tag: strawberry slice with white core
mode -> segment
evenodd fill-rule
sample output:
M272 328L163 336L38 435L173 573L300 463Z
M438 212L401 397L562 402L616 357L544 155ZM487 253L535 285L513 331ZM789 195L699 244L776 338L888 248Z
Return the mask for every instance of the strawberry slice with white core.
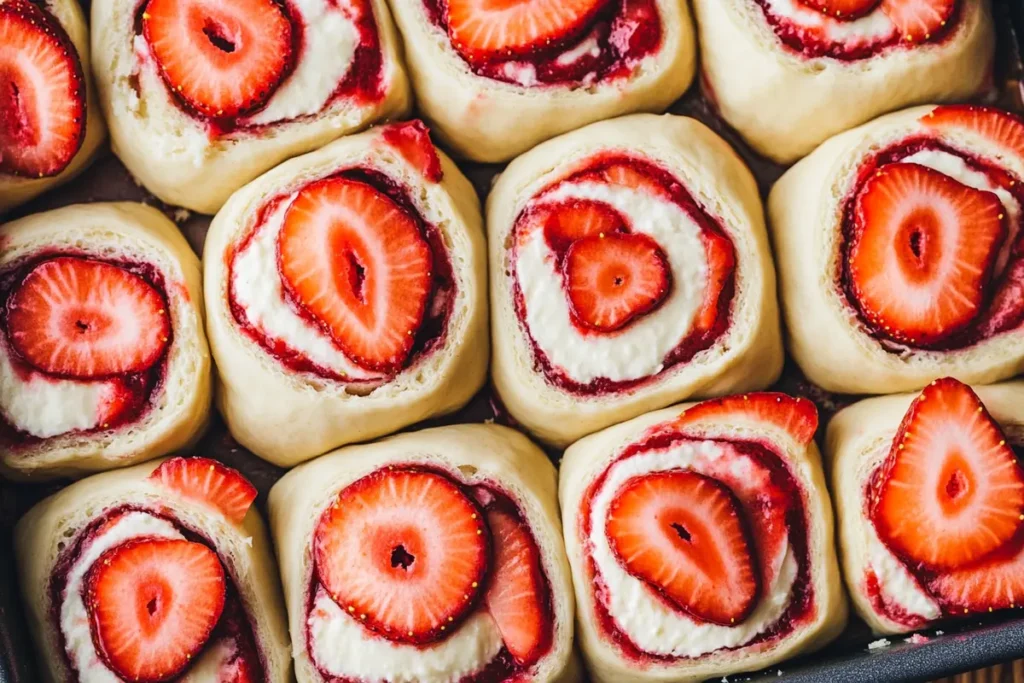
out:
M241 524L257 495L257 489L239 472L211 459L178 457L162 462L150 475L150 479L185 498L205 504L220 512L233 523Z
M852 20L870 13L878 4L880 0L800 0L801 3L829 16L842 20Z
M143 13L143 32L168 86L194 110L207 117L232 118L254 112L267 102L290 69L294 50L292 24L282 4L274 0L149 0Z
M443 179L443 172L436 148L431 141L427 127L420 120L414 120L384 127L382 134L384 141L391 146L428 181L436 183Z
M184 540L143 539L129 541L107 551L93 565L86 578L86 604L92 620L93 641L102 658L117 675L126 680L150 683L168 680L178 675L202 649L221 616L225 600L225 573L217 555L205 545Z
M27 362L46 373L77 378L95 378L146 371L164 354L171 331L166 304L158 291L142 278L123 268L103 262L77 257L58 257L42 262L29 272L8 302L8 327L12 345Z
M935 595L948 613L957 614L989 612L995 610L1024 606L1024 544L1018 537L981 561L966 567L940 574L928 583L928 590Z
M1024 518L1024 472L1000 429L971 388L949 377L932 382L912 403L892 443L891 451L874 477L869 505L870 515L882 541L898 555L926 568L942 571L960 568L979 560L1009 541L1018 531Z
M551 249L560 256L564 254L574 242L585 237L607 235L624 230L625 223L621 215L610 205L600 202L588 200L572 200L567 202L544 204L535 209L536 213L535 218L543 227L545 237Z
M848 262L850 285L864 315L878 329L897 342L928 346L944 341L967 327L982 310L998 253L1007 233L1003 205L994 193L971 188L935 170L912 163L896 163L880 168L865 184L856 200L854 233L851 239Z
M363 182L333 177L313 183L301 191L287 210L279 237L279 263L284 282L297 301L324 326L339 347L353 361L370 370L395 373L403 368L412 350L415 335L423 319L432 285L432 252L417 223L386 195Z
M942 29L951 18L956 6L956 0L882 0L880 7L882 12L892 21L902 38L909 42L920 42L930 39L934 33Z
M0 173L36 178L57 175L69 165L81 146L85 133L85 114L86 106L84 80L77 54L64 29L50 15L28 0L8 0L0 3Z
M601 332L610 332L622 328L636 318L653 310L666 298L671 286L671 274L666 256L655 240L643 234L614 233L587 237L573 242L566 255L563 266L564 287L574 316L582 325Z
M479 508L448 477L427 471L387 469L366 476L342 490L334 504L321 516L314 539L314 554L319 579L336 603L351 616L392 641L425 644L444 638L468 615L483 592L490 554L489 534Z
M478 63L542 49L546 50L572 39L586 30L592 18L607 4L608 0L447 0L446 17L449 35L456 50L469 61Z
M964 131L976 134L990 141L1000 148L1009 150L1019 158L1024 159L1024 120L1012 113L991 107L960 104L962 105L943 105L935 108L920 120L926 125L941 130Z
M689 471L674 470L638 476L624 484L611 503L606 524L606 530L611 547L626 570L649 585L682 610L701 620L723 625L732 625L744 621L757 604L760 588L758 564L739 501L729 489L711 478Z
M550 620L546 586L542 575L539 552L525 524L510 514L496 510L488 510L486 517L494 545L494 569L486 597L487 608L498 627L505 645L519 666L528 666L537 661L550 641L552 625Z
M777 429L791 436L798 444L805 445L813 440L818 424L817 409L811 401L776 392L757 392L703 401L685 410L673 423L674 428L700 427L719 424L731 428L738 425Z

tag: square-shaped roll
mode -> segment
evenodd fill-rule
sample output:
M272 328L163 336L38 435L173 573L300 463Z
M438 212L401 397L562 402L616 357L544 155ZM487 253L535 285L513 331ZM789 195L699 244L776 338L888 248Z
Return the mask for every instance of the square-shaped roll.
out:
M572 648L573 600L557 507L555 469L539 449L512 429L490 425L464 425L425 430L396 436L376 443L346 447L296 468L277 483L270 494L271 525L280 561L299 683L345 680L370 680L391 683L438 683L461 680L571 682L580 678Z
M561 464L559 490L566 545L576 591L579 640L591 678L599 683L694 682L760 669L824 645L841 632L848 616L834 547L832 510L814 437L818 422L816 408L809 401L778 393L750 393L655 411L584 438L567 449Z

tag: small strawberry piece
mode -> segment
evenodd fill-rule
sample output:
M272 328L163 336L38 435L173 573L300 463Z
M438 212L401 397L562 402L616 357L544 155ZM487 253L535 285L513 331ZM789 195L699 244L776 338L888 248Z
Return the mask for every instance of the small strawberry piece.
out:
M97 426L102 430L121 422L121 417L137 404L138 397L128 384L118 378L113 378L105 381L108 390L103 397L102 402L98 407L97 418Z
M891 451L873 478L868 510L882 541L898 555L932 570L958 569L980 559L1009 541L1019 530L1024 509L1024 472L1000 429L971 388L954 379L945 377L930 384L912 403L892 443Z
M168 86L193 109L204 116L231 119L256 111L268 101L291 68L294 49L292 24L282 5L274 0L232 0L228 2L213 0L149 0L143 13L143 32Z
M543 49L547 49L570 40L584 31L593 17L607 4L608 0L518 0L514 2L507 0L447 0L446 21L450 38L455 49L470 62L478 63Z
M1004 547L999 549L981 561L963 568L940 574L928 583L928 590L938 598L947 613L961 615L965 613L978 613L1024 606L1024 543L1019 539L1015 539Z
M92 622L93 641L102 658L117 675L126 680L153 683L167 680L179 674L203 647L220 618L225 603L225 574L217 555L203 544L183 540L143 539L128 541L105 552L93 565L86 578L86 603Z
M429 471L385 469L364 477L342 490L334 504L322 515L315 533L314 554L319 579L338 605L362 623L392 641L422 644L433 642L451 633L472 610L483 591L490 554L489 534L478 506L447 477Z
M1019 256L1012 259L1002 277L1002 283L995 293L982 318L973 331L978 339L987 339L1002 332L1018 327L1024 319L1024 257Z
M711 478L689 471L676 470L639 476L627 482L616 495L609 508L606 529L611 547L627 571L644 581L678 607L699 619L717 624L730 625L742 622L754 609L760 593L760 582L755 553L738 500L731 491Z
M540 205L536 210L536 218L543 226L545 237L551 249L560 256L564 254L574 242L585 237L607 235L624 230L625 223L621 215L611 206L601 202L586 200L573 200L566 202Z
M822 13L843 20L852 20L870 13L878 4L880 0L800 0L801 3Z
M757 392L703 401L685 410L674 423L674 428L684 428L696 425L721 424L726 426L751 425L778 429L790 435L798 444L805 445L812 441L818 426L818 416L816 407L811 401L776 392Z
M525 524L506 512L489 510L486 517L494 545L494 570L486 597L487 608L497 625L505 645L519 666L529 666L538 660L551 641L552 629L546 585L541 570L539 552Z
M848 274L853 294L869 322L882 333L899 342L925 347L943 342L963 330L981 313L998 253L1007 234L1002 205L996 194L971 188L933 169L911 163L897 163L884 166L868 179L856 200L855 226L849 249Z
M42 262L29 272L8 302L8 328L13 346L26 361L44 372L77 378L96 378L148 370L164 354L171 332L167 307L160 293L142 278L121 267L99 261L76 257L58 257Z
M707 283L702 303L695 322L695 331L708 331L714 328L720 314L720 299L727 282L735 270L736 260L733 246L728 237L717 232L706 230L701 233L708 263Z
M432 285L432 253L416 222L388 197L366 183L340 178L332 178L312 183L300 192L286 213L278 244L281 274L292 296L323 324L339 347L355 362L370 370L395 373L401 370L408 358L425 312Z
M203 503L219 511L230 521L236 524L241 524L257 495L257 490L240 472L211 459L196 457L177 457L163 462L150 475L150 479L185 498Z
M918 42L930 39L934 33L942 29L951 18L956 6L956 0L882 0L880 8L893 23L905 41L912 42Z
M84 140L86 100L83 73L74 47L62 26L44 10L27 0L8 0L0 3L0 173L36 178L57 175L70 164Z
M612 163L597 174L606 183L623 187L664 199L670 199L669 190L649 175L640 171L626 163Z
M443 176L442 168L436 149L430 139L428 128L419 119L406 122L385 126L382 134L385 142L397 150L407 162L415 168L429 181L435 183L440 182Z
M575 241L566 254L563 266L564 284L574 317L584 326L603 332L615 331L625 326L634 319L655 309L665 298L671 287L671 274L666 256L654 239L642 234L613 233L602 236L591 236Z
M1007 149L1020 158L1024 160L1024 120L1012 113L991 107L976 105L939 105L920 119L927 126L943 130L964 130L972 132L995 143L998 147Z

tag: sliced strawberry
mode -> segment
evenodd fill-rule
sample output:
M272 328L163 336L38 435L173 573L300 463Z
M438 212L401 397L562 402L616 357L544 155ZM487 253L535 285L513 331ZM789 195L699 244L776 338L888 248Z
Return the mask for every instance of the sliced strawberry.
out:
M881 9L893 23L903 38L907 41L917 42L930 39L934 33L944 27L952 16L956 5L956 0L882 0Z
M150 479L158 482L168 489L187 499L198 501L219 511L229 520L237 524L241 524L257 495L257 490L241 473L214 460L197 457L178 457L163 462L150 475Z
M412 350L415 334L421 324L432 285L432 253L416 222L388 197L365 183L341 178L332 178L312 183L300 192L286 213L278 244L281 274L294 298L324 325L336 343L354 361L371 370L391 373L402 369Z
M103 383L108 387L97 410L97 427L104 429L121 422L121 418L134 407L136 406L139 399L137 394L126 382L119 378L111 378Z
M704 401L685 410L674 423L675 428L684 428L698 424L722 424L730 427L735 426L759 425L773 427L790 435L798 444L808 444L813 440L818 424L817 409L811 401L775 392L757 392Z
M294 50L292 24L282 4L273 0L232 0L226 3L215 0L148 0L143 13L143 33L169 87L193 109L207 117L232 118L255 111L267 102L291 68Z
M429 471L385 469L364 477L342 490L334 504L324 512L317 526L314 543L315 563L320 580L340 608L392 641L422 644L441 639L471 612L482 592L490 554L489 534L478 506L447 477Z
M55 176L66 168L77 153L84 139L86 102L83 72L75 48L61 25L44 10L28 0L7 0L0 3L0 172L29 177Z
M758 565L739 502L731 491L711 478L689 471L676 470L638 476L624 484L609 507L606 530L611 547L625 568L683 610L702 620L727 625L742 622L754 609L760 593Z
M618 162L609 165L597 174L605 182L634 190L657 197L669 198L669 191L661 184L649 175L638 170L627 163Z
M593 17L607 4L609 0L518 0L514 2L507 0L447 0L446 16L449 36L455 49L468 60L477 63L552 47L570 40L584 31Z
M516 662L522 666L528 666L537 661L551 641L552 625L546 585L541 569L539 551L524 523L504 511L489 510L486 517L494 545L494 570L486 597L487 608L497 625L505 645Z
M736 260L733 246L728 237L717 232L705 230L702 234L702 238L708 263L708 272L704 297L695 322L695 330L708 331L714 328L720 314L720 301L723 290L735 270Z
M995 335L1019 326L1024 318L1024 257L1016 257L1011 260L1002 276L1000 285L986 309L983 317L973 329L977 339L987 339Z
M922 346L938 344L965 329L982 310L998 253L1007 233L1003 207L996 194L968 187L938 171L917 164L897 163L882 167L866 183L856 199L855 224L848 257L848 275L853 294L870 323L895 341Z
M171 331L167 306L159 292L142 278L121 267L103 262L80 257L58 257L40 263L29 272L8 302L8 326L12 344L25 360L44 372L78 378L92 378L146 371L165 353Z
M407 162L419 171L427 180L436 183L442 179L443 173L437 151L430 139L428 128L419 120L414 120L385 126L382 134L385 142L397 150Z
M1020 158L1024 159L1024 120L1012 113L991 107L961 104L937 106L920 120L926 125L943 130L968 130L993 142L998 146L1009 150Z
M878 4L880 0L800 0L801 3L822 13L843 20L852 20L870 13Z
M622 231L625 227L625 223L621 215L611 206L602 202L586 200L572 200L567 202L543 204L536 209L536 218L543 226L545 237L551 249L561 257L574 242L585 237L605 235Z
M620 329L634 319L655 309L666 297L671 287L671 273L666 256L654 239L642 234L613 233L588 237L575 241L566 254L563 266L565 289L575 318L583 325L604 332Z
M956 614L988 612L994 610L1024 606L1024 544L1018 538L1002 547L978 563L963 568L940 574L928 583L928 590L935 595L948 613Z
M957 569L980 559L1010 540L1021 526L1024 515L1024 472L1000 429L971 388L949 377L932 382L912 403L892 443L891 451L873 478L869 512L882 541L899 556L934 570Z
M126 680L148 682L165 681L179 674L203 647L220 618L225 603L225 573L217 555L203 544L183 540L143 539L129 541L107 551L94 563L86 578L86 604L92 621L93 641L102 658L117 675Z

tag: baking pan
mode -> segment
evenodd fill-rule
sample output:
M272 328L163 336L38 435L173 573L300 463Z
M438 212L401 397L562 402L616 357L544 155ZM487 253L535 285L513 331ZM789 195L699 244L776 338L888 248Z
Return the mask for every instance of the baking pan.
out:
M1024 657L1024 615L1020 612L1008 612L985 618L951 622L913 636L876 638L855 615L841 637L822 650L758 673L728 677L728 681L757 681L858 683L926 681ZM0 683L34 683L39 680L16 583L11 535L14 523L33 504L68 483L14 484L0 479ZM11 218L75 203L97 201L142 201L160 208L177 222L194 249L200 254L210 218L165 206L138 186L109 149L79 179L17 210ZM993 0L998 39L993 89L986 101L1024 114L1024 0ZM234 441L217 415L194 453L216 458L242 471L259 488L258 504L264 512L269 489L285 471L251 455ZM763 195L786 168L757 157L720 121L696 84L670 111L699 118L732 143L754 171ZM804 380L794 364L789 361L776 389L811 399L818 407L823 427L832 414L855 398L828 394ZM452 416L418 425L414 429L443 424L493 421L514 426L490 390L485 388L467 407ZM483 201L500 166L460 163ZM549 455L556 463L561 453L550 451Z

